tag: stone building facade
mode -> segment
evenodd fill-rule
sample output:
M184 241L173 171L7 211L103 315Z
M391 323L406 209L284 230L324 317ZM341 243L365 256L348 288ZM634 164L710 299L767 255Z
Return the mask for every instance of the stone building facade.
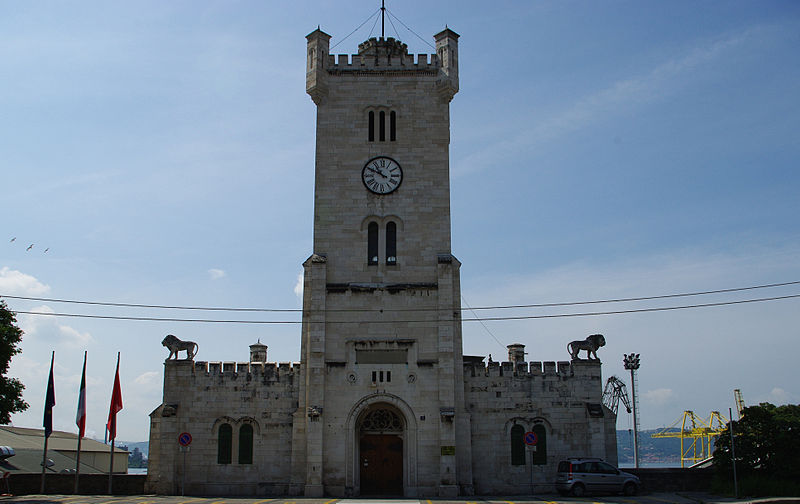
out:
M170 360L165 362L163 403L151 414L150 457L147 486L152 493L178 493L185 476L186 493L323 496L387 495L453 497L459 495L530 492L552 488L558 461L569 456L596 456L616 463L615 415L601 405L602 387L600 361L525 362L523 345L509 345L509 362L499 363L462 355L459 261L450 252L449 103L458 91L458 35L448 28L434 36L437 54L410 56L404 43L391 38L368 39L354 56L329 54L329 36L318 29L307 36L307 92L317 106L313 254L305 261L300 363L267 363L265 345L253 344L249 363L216 363ZM189 453L181 453L177 439L182 431L194 435ZM527 449L523 438L532 431L537 439L536 450ZM183 456L189 469L183 474Z

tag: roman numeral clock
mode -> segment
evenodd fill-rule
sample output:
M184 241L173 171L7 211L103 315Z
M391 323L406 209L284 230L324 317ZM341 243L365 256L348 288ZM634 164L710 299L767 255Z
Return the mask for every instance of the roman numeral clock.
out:
M362 170L362 180L366 188L373 193L382 195L391 193L399 187L403 179L403 174L402 169L398 162L391 158L386 156L379 156L371 159L365 164Z

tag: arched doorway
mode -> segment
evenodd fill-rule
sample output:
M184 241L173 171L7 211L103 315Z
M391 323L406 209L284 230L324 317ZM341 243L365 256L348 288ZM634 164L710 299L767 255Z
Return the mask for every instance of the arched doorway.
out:
M363 416L358 425L360 481L360 495L403 495L403 444L404 423L402 417L397 411L385 404L380 404L372 408Z

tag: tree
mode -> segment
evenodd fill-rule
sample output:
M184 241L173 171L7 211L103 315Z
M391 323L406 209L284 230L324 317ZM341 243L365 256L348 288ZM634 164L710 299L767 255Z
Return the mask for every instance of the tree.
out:
M741 420L733 423L735 439L734 449L737 473L743 478L760 482L757 486L766 486L766 482L794 482L800 479L800 459L797 455L800 451L800 405L789 405L775 406L769 403L761 403L760 405L745 408ZM716 441L713 462L720 476L726 478L732 473L730 423Z
M29 406L22 398L22 393L24 386L18 379L6 377L12 356L22 352L19 346L23 332L16 324L16 318L13 312L9 311L4 301L0 300L0 424L4 425L10 423L10 414L26 410Z

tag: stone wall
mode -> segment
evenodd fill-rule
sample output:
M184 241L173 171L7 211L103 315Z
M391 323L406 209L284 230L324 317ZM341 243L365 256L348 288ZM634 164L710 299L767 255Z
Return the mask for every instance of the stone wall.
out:
M151 493L178 494L183 475L184 454L178 443L178 435L183 432L191 433L193 440L185 456L187 492L193 494L260 495L287 494L289 482L293 415L297 408L297 387L295 376L298 365L267 363L210 363L173 360L165 362L164 401L151 415L150 464L146 488ZM244 423L253 426L253 464L238 464L238 432ZM226 423L232 426L232 463L217 464L219 427Z
M471 415L472 433L472 451L481 455L473 457L473 475L476 494L484 495L510 493L526 493L552 490L558 462L569 457L584 456L602 458L616 465L616 448L611 453L608 447L617 443L614 427L616 418L611 411L600 405L602 395L601 366L599 361L576 360L571 362L496 363L469 363L464 365L467 408ZM529 452L523 465L512 465L511 448L511 427L521 425L527 433L540 424L546 434L546 465L532 465ZM588 405L599 406L600 415Z

